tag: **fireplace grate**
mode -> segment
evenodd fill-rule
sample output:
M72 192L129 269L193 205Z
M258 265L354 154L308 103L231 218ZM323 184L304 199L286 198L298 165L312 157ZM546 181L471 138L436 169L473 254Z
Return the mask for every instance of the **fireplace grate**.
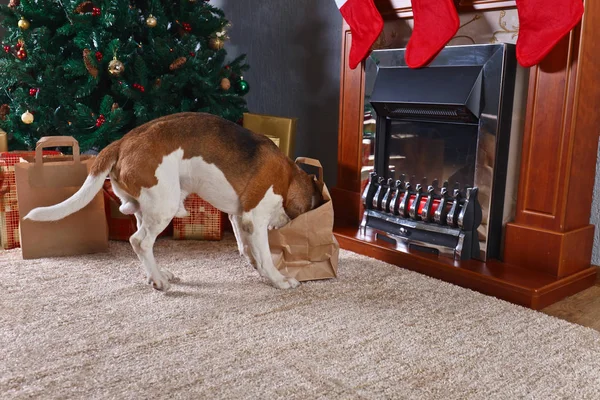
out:
M477 198L478 191L477 187L466 187L461 190L458 182L451 190L447 181L438 189L438 182L434 181L428 185L424 177L422 183L415 183L415 179L405 180L404 174L399 180L385 179L372 172L367 185L362 195L362 201L365 208L363 228L368 227L375 230L379 237L403 243L409 247L447 256L457 259L468 259L480 253L477 230L482 220L482 211Z

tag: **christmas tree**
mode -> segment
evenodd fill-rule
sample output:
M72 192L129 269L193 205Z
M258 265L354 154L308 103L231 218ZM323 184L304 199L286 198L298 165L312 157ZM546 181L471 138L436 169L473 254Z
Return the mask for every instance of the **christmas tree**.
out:
M183 111L208 112L237 122L246 110L246 103L243 97L248 91L248 85L241 74L248 68L243 55L229 62L223 46L229 24L221 10L202 0L10 0L9 5L0 6L6 32L0 53L0 127L9 133L11 149L32 149L40 137L59 135L73 136L79 141L82 151L101 148L121 137L131 129L157 117Z

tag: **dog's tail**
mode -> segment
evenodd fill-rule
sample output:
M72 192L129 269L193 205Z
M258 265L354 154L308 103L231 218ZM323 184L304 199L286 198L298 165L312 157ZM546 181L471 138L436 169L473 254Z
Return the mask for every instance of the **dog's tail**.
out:
M80 210L90 203L101 189L107 176L110 172L117 161L119 152L120 140L109 145L99 153L92 166L90 173L80 189L74 195L60 203L52 206L35 208L23 218L36 221L54 221L59 220Z

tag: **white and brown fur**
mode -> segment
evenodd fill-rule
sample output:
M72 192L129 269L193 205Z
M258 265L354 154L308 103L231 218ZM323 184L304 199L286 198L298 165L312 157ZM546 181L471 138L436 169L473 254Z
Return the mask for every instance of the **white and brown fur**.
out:
M104 180L109 176L115 193L122 202L120 210L127 214L135 214L138 231L130 237L130 243L145 269L149 283L158 290L167 290L174 274L157 266L153 253L153 246L158 234L164 230L173 218L188 215L182 202L191 193L195 193L229 216L240 251L263 277L268 278L275 287L283 289L298 287L299 281L283 276L273 265L268 242L268 229L281 227L297 216L313 208L321 202L320 191L314 180L281 152L268 137L256 134L222 118L204 113L179 113L157 119L134 129L122 138L103 149L97 157L83 186L72 197L57 205L33 209L25 218L37 221L59 220L85 207L102 188Z

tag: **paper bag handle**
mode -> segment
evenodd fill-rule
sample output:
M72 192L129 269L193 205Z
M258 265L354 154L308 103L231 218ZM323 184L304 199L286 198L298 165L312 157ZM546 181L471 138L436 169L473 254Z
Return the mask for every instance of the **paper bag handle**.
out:
M42 138L36 143L35 160L36 164L43 164L42 151L44 148L53 147L73 147L73 159L75 163L80 163L80 150L79 145L76 139L70 136L47 136Z
M323 182L323 168L319 160L306 157L297 157L295 161L296 164L304 164L316 167L319 171L318 180L319 182Z

